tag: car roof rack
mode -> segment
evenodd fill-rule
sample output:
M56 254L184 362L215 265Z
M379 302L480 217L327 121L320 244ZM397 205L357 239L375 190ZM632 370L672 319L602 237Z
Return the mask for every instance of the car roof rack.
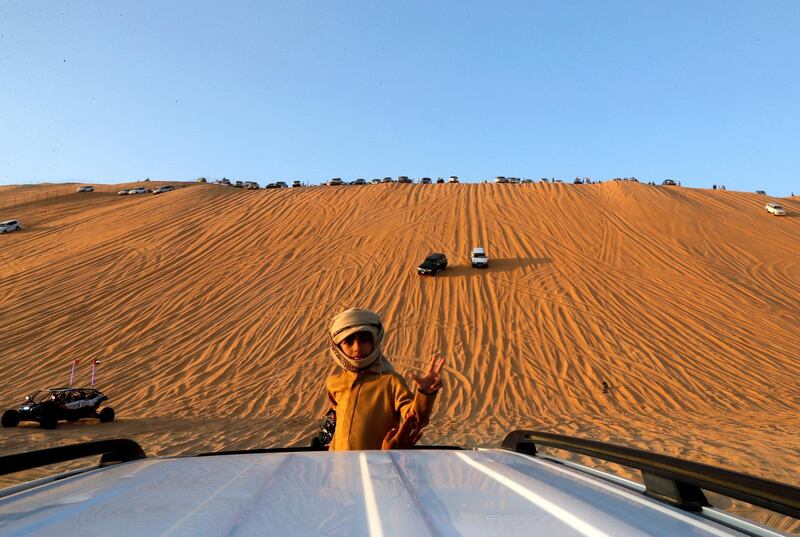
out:
M538 446L555 448L615 463L641 471L645 489L644 494L650 497L688 511L699 512L704 507L712 507L704 495L703 489L752 504L800 520L800 488L708 465L650 452L587 439L538 431L517 430L508 434L501 444L502 448L536 457Z
M0 457L0 476L11 474L44 466L83 458L96 455L102 456L98 467L147 458L140 445L133 440L121 438L86 442L10 455Z

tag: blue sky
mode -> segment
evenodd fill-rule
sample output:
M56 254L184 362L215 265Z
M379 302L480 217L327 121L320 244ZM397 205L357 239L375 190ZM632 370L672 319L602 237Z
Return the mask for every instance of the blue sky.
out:
M185 1L57 1L3 0L0 13L0 184L51 181L118 182L145 178L178 180L206 176L267 181L300 179L314 183L331 177L458 176L469 181L501 175L556 178L634 176L644 181L674 178L689 186L726 185L729 190L764 189L777 196L800 190L800 1L522 1L518 2L356 1L221 2Z

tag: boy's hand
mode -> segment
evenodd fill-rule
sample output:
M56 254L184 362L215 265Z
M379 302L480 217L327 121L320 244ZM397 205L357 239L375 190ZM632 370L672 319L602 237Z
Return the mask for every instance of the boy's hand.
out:
M392 428L386 435L382 443L381 450L395 449L406 449L414 446L418 442L422 435L422 428L418 426L418 421L416 415L409 413L401 424L399 428Z
M411 378L417 384L418 390L427 395L431 395L441 389L442 385L442 380L440 375L444 362L444 358L437 358L435 354L431 356L431 361L426 371L424 376L420 376L415 373L412 373Z

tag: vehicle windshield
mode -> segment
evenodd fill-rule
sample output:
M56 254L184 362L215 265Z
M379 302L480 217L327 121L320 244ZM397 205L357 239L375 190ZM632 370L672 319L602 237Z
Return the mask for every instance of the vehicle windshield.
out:
M472 255L477 258L482 258L486 257L484 253L482 252L476 252Z

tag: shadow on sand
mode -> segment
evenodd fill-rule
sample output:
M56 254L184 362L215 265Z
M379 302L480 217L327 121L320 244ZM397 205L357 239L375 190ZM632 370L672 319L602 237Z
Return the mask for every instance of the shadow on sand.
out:
M531 267L535 268L539 266L552 263L552 258L490 258L489 268L473 268L469 265L449 265L446 270L436 275L437 278L469 277L495 273L509 272L520 269Z

